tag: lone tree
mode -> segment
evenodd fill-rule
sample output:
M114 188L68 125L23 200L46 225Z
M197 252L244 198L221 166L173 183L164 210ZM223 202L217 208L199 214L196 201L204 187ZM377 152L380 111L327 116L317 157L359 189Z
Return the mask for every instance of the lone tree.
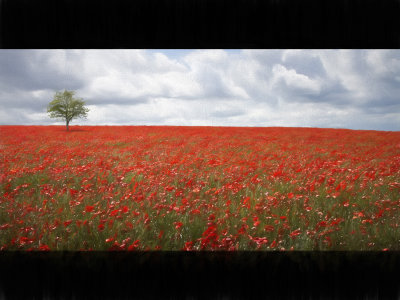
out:
M85 103L82 99L78 98L73 98L75 91L70 91L64 90L64 92L56 92L53 100L49 104L47 110L49 114L50 118L58 118L66 121L66 126L67 132L69 129L69 124L73 119L80 118L86 118L89 111L89 109L85 107Z

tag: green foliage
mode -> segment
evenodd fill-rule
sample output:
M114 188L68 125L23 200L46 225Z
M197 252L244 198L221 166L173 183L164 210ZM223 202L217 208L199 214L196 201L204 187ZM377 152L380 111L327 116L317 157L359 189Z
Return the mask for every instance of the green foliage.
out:
M52 118L56 118L64 120L66 123L67 131L70 122L74 119L81 118L86 118L89 111L89 109L85 107L85 103L82 99L78 98L74 98L75 91L70 91L64 90L64 92L56 92L53 100L48 104L47 111L51 119Z

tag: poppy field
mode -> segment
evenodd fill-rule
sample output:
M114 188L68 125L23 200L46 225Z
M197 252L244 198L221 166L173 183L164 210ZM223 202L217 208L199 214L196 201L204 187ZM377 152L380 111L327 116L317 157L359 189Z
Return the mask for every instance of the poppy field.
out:
M229 250L400 250L400 132L305 128L177 127L161 126L72 126L68 133L63 126L0 126L0 250Z

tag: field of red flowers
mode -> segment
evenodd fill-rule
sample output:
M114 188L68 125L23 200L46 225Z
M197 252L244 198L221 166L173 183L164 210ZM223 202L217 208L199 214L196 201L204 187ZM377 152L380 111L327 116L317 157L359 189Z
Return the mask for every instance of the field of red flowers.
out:
M63 126L0 126L0 250L7 250L400 250L400 132L364 131L305 128L240 128L216 127L76 126L68 133Z

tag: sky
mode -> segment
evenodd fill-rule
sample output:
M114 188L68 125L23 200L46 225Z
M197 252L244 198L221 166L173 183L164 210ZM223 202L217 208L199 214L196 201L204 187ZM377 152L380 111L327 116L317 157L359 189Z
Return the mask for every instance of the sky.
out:
M83 98L90 111L86 120L79 119L71 121L71 125L169 125L200 126L313 127L400 131L400 50L225 50L221 49L205 50L177 50L153 49L149 50L0 50L0 125L63 125L62 121L49 118L46 108L56 91L75 90L77 97Z

